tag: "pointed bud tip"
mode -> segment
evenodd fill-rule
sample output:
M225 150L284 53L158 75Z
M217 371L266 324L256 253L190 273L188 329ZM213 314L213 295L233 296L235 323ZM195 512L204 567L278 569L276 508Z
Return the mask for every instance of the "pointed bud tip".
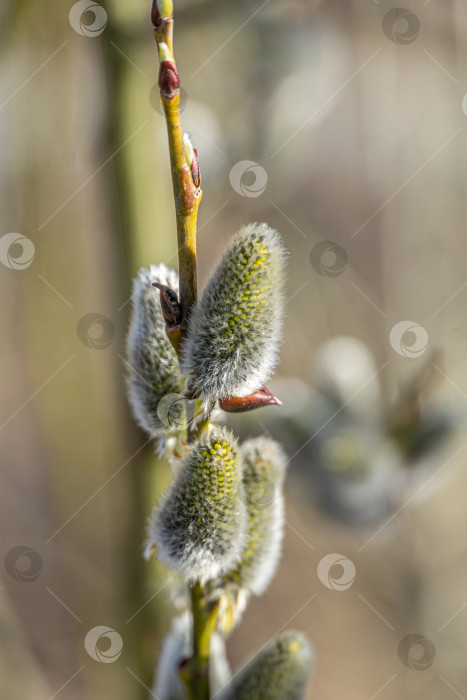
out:
M262 407L270 405L275 405L282 406L282 401L271 393L264 385L259 390L245 397L228 397L219 400L219 407L226 412L237 413L250 411Z
M193 159L191 165L191 169L193 180L195 187L199 188L201 185L201 176L200 172L199 163L198 151L194 147L193 152Z
M179 329L182 315L180 306L177 295L171 288L158 282L153 282L152 285L153 286L160 290L160 302L163 315L168 329Z
M194 148L192 143L190 134L185 132L183 135L183 141L185 154L187 163L190 168L194 185L198 188L201 183L201 179L199 167L199 161L197 149Z

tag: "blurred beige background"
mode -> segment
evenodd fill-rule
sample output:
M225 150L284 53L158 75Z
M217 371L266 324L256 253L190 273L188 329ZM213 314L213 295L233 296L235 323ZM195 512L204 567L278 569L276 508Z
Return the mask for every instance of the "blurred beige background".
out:
M124 338L128 320L130 279L139 266L160 261L176 266L175 230L165 126L156 94L157 62L146 0L75 4L70 0L3 0L0 10L0 294L2 299L0 557L2 563L0 601L0 683L2 697L59 700L148 697L156 655L172 614L166 570L141 560L144 520L170 475L133 424L124 395ZM467 392L466 150L467 132L467 6L460 0L409 0L398 15L388 0L267 1L177 0L175 48L187 104L181 117L199 152L204 192L199 221L199 277L202 284L231 234L246 220L263 220L280 229L290 253L286 331L278 372L290 411L311 386L316 350L327 340L343 333L363 340L373 353L386 407L397 398L399 387L418 374L438 349L434 394L463 414ZM233 667L284 626L305 630L314 644L316 660L307 698L360 700L414 698L441 700L467 697L467 598L466 437L462 422L413 482L408 478L392 510L374 522L359 526L324 511L304 484L313 467L303 446L320 420L304 411L301 432L287 437L292 459L287 489L287 525L281 569L264 597L252 602L228 646ZM98 663L84 649L86 634L98 625L116 629L124 643L116 663ZM327 589L317 574L318 563L328 553L338 553L354 562L356 579L345 591ZM389 340L391 328L407 319L426 330L429 346L415 357L402 356ZM416 670L401 660L401 640L416 633L429 641L425 670ZM270 430L281 415L268 408L258 420Z

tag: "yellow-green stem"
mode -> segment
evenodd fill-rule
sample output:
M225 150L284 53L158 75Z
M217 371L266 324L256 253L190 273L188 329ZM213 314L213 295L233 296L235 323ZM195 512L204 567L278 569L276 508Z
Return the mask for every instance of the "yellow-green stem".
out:
M195 583L191 588L191 597L193 620L193 641L195 652L191 660L190 671L192 692L194 700L204 700L210 698L209 675L210 640L217 623L217 607L210 608L208 601L206 599L206 592L200 583Z
M180 301L182 313L182 335L186 328L187 322L190 311L197 298L197 269L196 248L197 214L202 195L201 188L194 183L190 166L187 162L183 142L183 135L180 116L180 91L177 86L168 96L161 88L161 100L163 104L167 126L176 217L179 270ZM173 56L173 17L161 18L160 24L154 31L157 46L161 55L161 44L168 48L163 50L170 56L176 69L175 60Z
M195 184L190 166L187 162L183 141L180 114L180 92L178 86L166 93L161 86L161 98L164 108L167 127L176 217L179 266L179 286L182 317L179 330L174 331L170 339L179 355L182 339L187 327L189 313L197 298L197 272L196 249L197 213L202 194L200 187ZM207 600L205 589L197 582L191 589L193 625L193 655L187 666L181 673L192 700L210 700L209 678L209 662L210 640L217 623L217 607L212 607ZM154 33L160 57L170 61L178 78L173 51L173 17L160 17L158 9ZM189 432L189 440L193 442L208 425L208 419L200 423L196 431ZM171 2L162 2L161 7L163 13L166 8L171 11ZM153 18L156 17L153 6Z
M180 118L180 96L179 92L171 100L162 96L168 132L169 147L176 215L179 269L180 302L182 310L182 329L186 328L186 324L190 310L197 298L197 272L196 249L197 215L199 205L201 198L201 190L194 186L191 170L186 161Z

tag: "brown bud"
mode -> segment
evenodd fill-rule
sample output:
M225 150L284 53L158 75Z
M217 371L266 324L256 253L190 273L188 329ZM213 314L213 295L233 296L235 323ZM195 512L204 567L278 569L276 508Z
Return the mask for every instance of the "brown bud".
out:
M191 165L191 171L194 184L196 188L199 188L201 184L201 177L199 165L199 161L197 149L193 149L193 159Z
M159 81L159 86L162 93L166 98L172 98L175 94L179 87L179 78L177 69L175 63L170 60L164 60L160 62Z
M160 26L162 19L160 12L158 7L157 0L153 0L151 12L151 20L153 25L156 29Z
M273 405L277 405L281 406L282 402L278 398L268 391L269 390L263 385L259 390L245 397L229 397L219 400L219 405L222 410L233 413L250 411L264 406Z
M153 0L153 3L151 13L151 19L154 26L157 30L159 28L162 21L171 21L173 17L173 4L172 0Z
M177 294L168 286L156 282L152 285L160 290L160 300L163 316L168 328L174 328L180 324L182 315L180 304L179 305Z

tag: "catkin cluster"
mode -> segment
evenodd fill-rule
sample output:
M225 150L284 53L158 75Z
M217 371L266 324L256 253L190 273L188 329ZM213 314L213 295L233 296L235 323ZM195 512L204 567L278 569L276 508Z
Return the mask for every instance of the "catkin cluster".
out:
M149 520L146 553L153 554L179 575L186 586L203 585L207 601L217 612L217 630L211 639L210 690L224 700L301 700L311 660L310 646L300 634L282 634L260 651L241 672L230 677L225 660L223 637L236 625L250 596L264 593L280 559L284 517L283 486L288 461L280 446L271 438L259 437L239 445L231 430L208 421L217 400L224 411L259 406L271 397L263 385L277 361L283 314L283 288L286 253L279 234L265 224L247 224L237 233L213 271L189 317L187 330L175 352L166 331L177 311L178 278L162 264L139 272L133 289L133 313L128 339L128 391L135 418L171 459L175 474L171 484L154 508ZM154 693L162 700L185 700L188 696L179 672L192 653L191 611L187 601L184 615L176 620L162 650ZM175 313L161 313L160 294L168 295ZM183 414L176 419L169 409L176 407Z

